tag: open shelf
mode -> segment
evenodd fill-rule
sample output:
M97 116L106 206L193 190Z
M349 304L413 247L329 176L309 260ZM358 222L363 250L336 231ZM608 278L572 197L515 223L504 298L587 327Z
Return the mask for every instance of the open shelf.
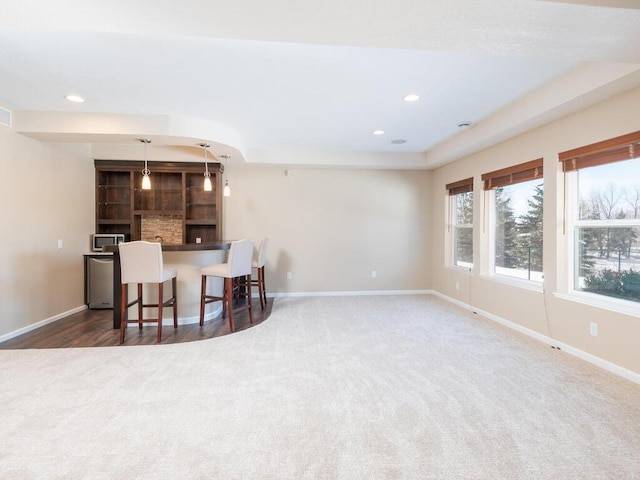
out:
M182 223L182 243L215 242L222 238L221 225L221 194L219 165L210 163L210 168L213 191L205 191L203 186L202 163L180 162L148 162L151 173L151 190L142 190L140 186L142 178L142 163L137 161L122 161L96 160L96 233L122 233L129 234L132 240L139 240L142 233L142 218L149 216L167 217L167 222L177 220Z

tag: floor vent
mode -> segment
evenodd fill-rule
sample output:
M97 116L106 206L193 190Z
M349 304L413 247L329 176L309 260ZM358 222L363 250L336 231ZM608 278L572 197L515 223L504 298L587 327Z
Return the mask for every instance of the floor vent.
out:
M12 127L12 113L11 111L4 108L0 107L0 124L8 127Z

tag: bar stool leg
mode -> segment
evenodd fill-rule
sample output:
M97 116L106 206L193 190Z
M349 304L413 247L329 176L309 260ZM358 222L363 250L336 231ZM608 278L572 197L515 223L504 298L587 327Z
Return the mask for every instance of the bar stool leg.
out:
M120 307L121 311L120 322L120 344L124 344L124 338L127 321L127 310L126 306L128 301L128 284L121 284L121 303Z
M172 292L173 304L172 302L173 308L174 329L177 329L178 325L178 314L177 309L178 311L177 294L177 279L175 276L172 280Z
M140 320L139 325L140 332L143 328L143 321L142 323L143 315L143 285L141 284L137 284L137 288L138 310L138 319Z
M206 298L206 285L207 281L206 279L206 275L202 275L201 286L201 290L200 313L200 327L203 327L204 321L205 306Z
M247 277L246 286L247 284L247 300L249 312L250 324L253 325L252 310L252 304L251 287L252 281L250 273Z
M260 299L261 301L261 307L263 310L266 306L267 301L266 298L265 282L264 273L264 266L258 269L259 284L258 286Z
M228 311L230 332L234 332L233 321L233 279L228 277L224 279L224 295L223 306L223 319L225 315L225 309Z
M158 286L158 323L157 342L159 343L161 342L162 334L163 306L163 283L159 283Z

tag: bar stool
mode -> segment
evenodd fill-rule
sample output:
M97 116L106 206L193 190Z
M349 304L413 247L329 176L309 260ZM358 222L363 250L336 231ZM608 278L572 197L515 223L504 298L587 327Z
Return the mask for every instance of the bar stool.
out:
M266 258L266 251L268 242L268 238L264 238L262 241L258 250L252 261L252 268L257 269L257 278L252 280L252 285L257 286L260 299L261 308L264 310L267 302L266 293L264 273L264 269Z
M125 329L128 323L138 323L140 331L144 323L158 323L157 342L161 343L162 329L163 307L173 307L173 314L174 328L177 328L177 270L163 267L163 259L161 245L157 243L142 241L136 241L119 244L119 250L121 265L121 306L120 345L124 342ZM145 304L143 300L143 283L158 284L158 303L152 304ZM168 300L163 302L163 283L172 279L172 297ZM137 298L128 303L128 284L137 284ZM143 308L157 308L157 318L151 319L143 318ZM128 308L137 304L138 319L132 320L127 319Z
M251 302L251 279L254 242L249 240L239 240L231 243L227 263L211 265L201 269L202 280L201 287L200 318L200 327L204 325L205 308L206 304L219 301L223 301L223 310L222 319L229 313L229 323L230 331L234 332L233 321L233 314L241 311L248 310L251 325L253 324ZM206 291L207 277L210 276L224 278L223 296L207 295ZM246 302L242 305L233 308L234 295L246 297ZM245 293L240 290L240 283L248 288Z

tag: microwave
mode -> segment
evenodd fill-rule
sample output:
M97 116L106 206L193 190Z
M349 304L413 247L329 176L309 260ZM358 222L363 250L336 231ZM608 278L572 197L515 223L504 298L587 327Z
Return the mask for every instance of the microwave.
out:
M110 245L117 245L125 241L125 234L92 234L92 251L100 252L104 251L104 247Z

